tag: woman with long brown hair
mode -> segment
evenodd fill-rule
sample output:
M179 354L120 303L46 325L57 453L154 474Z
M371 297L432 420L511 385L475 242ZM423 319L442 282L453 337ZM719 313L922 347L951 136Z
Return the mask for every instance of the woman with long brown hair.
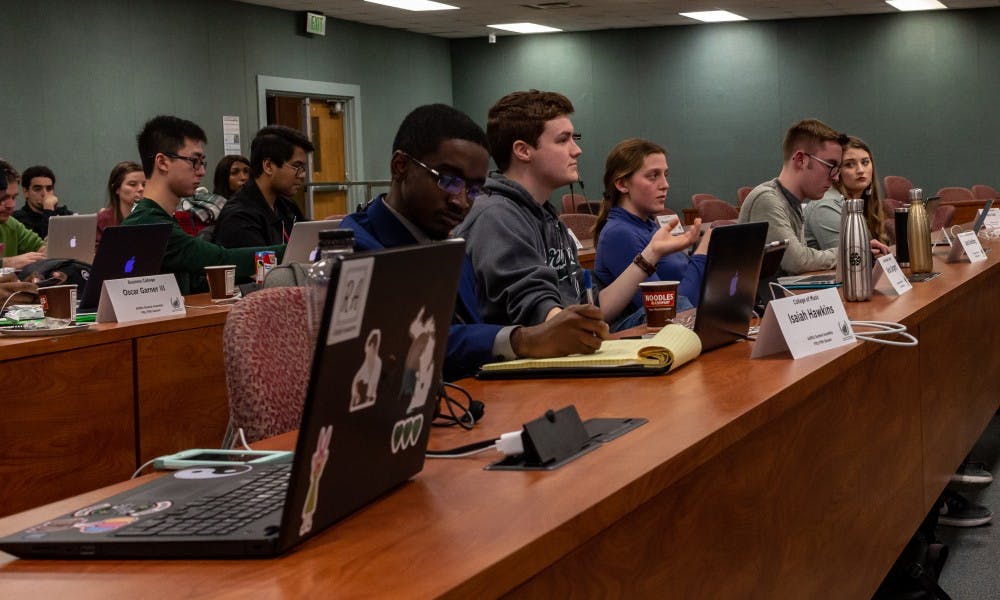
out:
M122 161L115 165L110 174L107 186L108 194L108 204L98 212L97 227L97 242L99 243L102 232L106 227L119 225L130 213L135 203L143 197L144 187L146 179L141 166L134 162L128 161Z

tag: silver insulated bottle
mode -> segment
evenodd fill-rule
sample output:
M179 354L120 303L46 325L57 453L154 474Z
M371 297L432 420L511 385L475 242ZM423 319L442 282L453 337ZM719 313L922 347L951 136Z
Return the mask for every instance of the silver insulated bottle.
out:
M843 296L846 301L868 301L872 294L871 272L872 268L872 256L870 248L870 234L863 213L864 199L844 199L841 224L838 264L843 280Z

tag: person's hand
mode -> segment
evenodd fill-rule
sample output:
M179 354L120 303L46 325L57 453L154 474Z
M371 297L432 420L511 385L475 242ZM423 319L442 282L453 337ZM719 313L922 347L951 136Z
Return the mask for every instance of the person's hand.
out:
M891 251L887 245L876 239L872 239L870 242L870 246L873 253L877 256L884 256L890 254Z
M683 250L695 244L698 240L700 234L701 218L696 218L691 226L688 227L683 234L675 235L671 233L672 228L669 224L661 228L655 232L647 248L656 254L655 260L649 260L654 264L664 256L671 253Z
M30 252L11 257L4 257L3 262L3 267L10 267L19 270L32 263L40 260L44 260L46 256L44 252Z
M11 296L15 296L22 293L26 294L22 301L28 301L30 298L29 294L34 295L37 291L37 286L32 283L19 281L14 274L0 275L0 305L6 303ZM16 298L11 300L17 300Z
M58 197L54 193L45 197L43 201L43 208L46 210L54 210L58 204Z
M608 325L603 321L600 309L593 304L571 305L548 320L535 326L519 327L512 332L510 341L514 351L519 357L530 358L543 358L563 356L571 354L591 354L600 348L602 340L609 337Z

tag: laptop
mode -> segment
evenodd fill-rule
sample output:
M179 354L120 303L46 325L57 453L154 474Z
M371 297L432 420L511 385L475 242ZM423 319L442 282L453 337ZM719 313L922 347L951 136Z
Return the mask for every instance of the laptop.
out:
M464 253L464 241L456 240L339 257L334 265L317 342L292 464L257 466L243 464L221 467L196 467L170 473L134 489L0 539L0 549L23 558L233 558L273 556L282 553L410 479L423 465ZM257 502L245 508L245 499Z
M330 220L306 221L301 221L294 223L283 258L280 264L284 265L296 262L312 262L316 261L315 252L318 245L320 231L340 228L341 219L328 219Z
M161 265L172 228L170 223L108 227L103 231L101 240L94 258L89 278L80 295L79 311L96 311L104 281L128 277L148 276L160 273Z
M728 225L713 229L707 252L705 268L701 284L700 300L695 316L693 330L701 340L703 352L746 338L753 313L768 228L766 221L753 223Z
M48 222L49 227L46 242L48 258L73 259L90 264L94 260L96 240L97 214L80 214L78 215L52 216Z
M973 224L972 231L978 234L984 225L987 217L993 205L994 199L990 198L985 200L983 208L979 210L977 217ZM941 228L941 238L931 240L933 246L953 246L955 240L948 232L948 227Z

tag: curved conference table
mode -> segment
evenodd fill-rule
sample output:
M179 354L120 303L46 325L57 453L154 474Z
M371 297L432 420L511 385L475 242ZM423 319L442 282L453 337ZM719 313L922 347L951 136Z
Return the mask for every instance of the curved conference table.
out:
M943 275L900 297L878 294L871 302L847 304L850 317L904 322L921 342L915 349L861 343L794 361L786 354L750 361L751 343L741 342L708 353L670 375L644 378L462 382L487 407L485 421L473 431L434 430L431 447L447 448L508 432L547 410L575 403L582 417L646 417L649 423L554 472L494 472L481 468L496 457L485 455L453 460L431 460L414 480L278 559L254 561L27 561L0 554L0 597L295 598L309 596L433 597L566 596L708 598L868 598L998 407L1000 359L996 301L1000 272L996 242L986 262L934 265ZM123 483L0 520L0 534L7 534L84 505L133 484ZM293 432L265 442L268 447L293 447Z

